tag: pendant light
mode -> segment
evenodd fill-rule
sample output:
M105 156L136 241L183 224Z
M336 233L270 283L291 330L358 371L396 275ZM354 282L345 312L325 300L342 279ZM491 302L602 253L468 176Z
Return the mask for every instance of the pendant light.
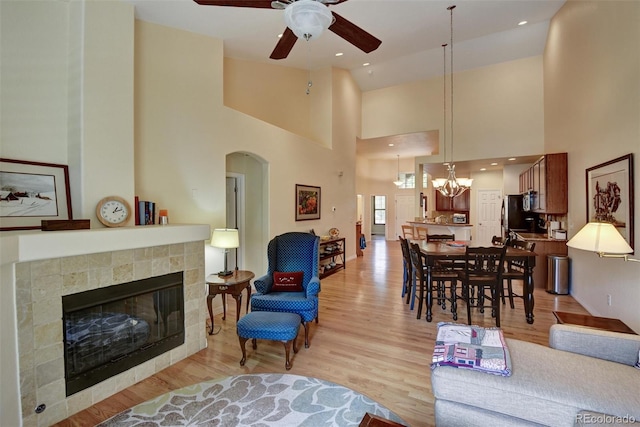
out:
M398 168L397 171L397 177L396 181L393 182L395 185L399 187L400 186L405 182L400 179L399 170L399 155L397 155Z
M467 178L456 178L455 171L455 165L453 161L453 145L454 141L453 136L453 9L457 6L453 5L447 8L450 12L450 26L451 30L450 47L450 107L451 111L450 120L451 121L450 128L451 151L450 160L447 164L447 178L436 179L432 180L435 189L439 191L442 195L453 198L462 194L471 187L473 179ZM444 154L444 159L446 163L446 49L446 43L443 46L444 80L444 87L445 97L444 104L445 118L443 140L443 145L445 149Z

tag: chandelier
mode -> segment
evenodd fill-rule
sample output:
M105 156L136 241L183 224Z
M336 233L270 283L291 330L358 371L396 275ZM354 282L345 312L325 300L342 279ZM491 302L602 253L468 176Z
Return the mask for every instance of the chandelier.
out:
M444 104L444 117L443 136L444 156L445 164L447 167L447 178L441 178L432 180L435 189L445 196L453 198L462 194L471 187L473 179L467 178L456 178L455 171L455 165L453 162L453 73L453 9L457 6L453 5L447 8L450 12L451 31L450 50L450 103L451 113L450 122L451 134L450 138L451 142L451 160L446 162L446 75L446 48L447 44L443 44L443 62L444 66L443 70Z
M404 183L404 181L400 179L399 164L399 155L397 155L398 161L397 159L398 166L397 173L397 177L395 181L393 181L394 184L399 187L400 186Z

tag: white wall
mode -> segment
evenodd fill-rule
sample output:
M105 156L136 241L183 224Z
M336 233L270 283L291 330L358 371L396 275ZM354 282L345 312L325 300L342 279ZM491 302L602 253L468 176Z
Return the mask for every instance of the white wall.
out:
M568 151L569 205L569 237L573 236L586 222L585 169L630 153L634 155L636 170L634 179L635 219L635 246L637 255L640 242L639 212L637 202L640 198L640 175L637 171L640 153L640 26L640 2L568 1L551 22L544 58L545 88L545 152ZM594 315L618 318L640 333L640 263L598 258L594 253L569 249L569 255L572 260L572 295ZM612 306L607 306L607 294L612 296Z

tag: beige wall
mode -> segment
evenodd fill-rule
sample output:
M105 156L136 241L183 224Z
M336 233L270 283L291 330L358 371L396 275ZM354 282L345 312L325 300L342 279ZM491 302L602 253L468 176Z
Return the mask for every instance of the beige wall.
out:
M640 175L637 171L640 154L640 36L640 2L568 1L551 22L544 58L545 89L545 151L567 151L569 165L569 237L573 236L586 222L585 184L585 169L630 153L634 155L636 170L634 182L635 216L635 246L637 255L640 242L640 230L638 226L640 191ZM598 258L595 254L569 249L569 255L572 260L572 295L593 314L621 319L633 329L640 332L640 263ZM611 295L612 305L607 306L607 295Z

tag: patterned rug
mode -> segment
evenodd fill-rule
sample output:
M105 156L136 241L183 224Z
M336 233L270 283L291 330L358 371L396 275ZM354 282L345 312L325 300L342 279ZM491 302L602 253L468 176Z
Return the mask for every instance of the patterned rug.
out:
M168 393L133 407L101 423L98 427L167 426L269 426L307 426L311 427L328 426L358 426L366 412L406 425L396 414L363 395L340 385L314 378L285 374L250 374L207 381Z

